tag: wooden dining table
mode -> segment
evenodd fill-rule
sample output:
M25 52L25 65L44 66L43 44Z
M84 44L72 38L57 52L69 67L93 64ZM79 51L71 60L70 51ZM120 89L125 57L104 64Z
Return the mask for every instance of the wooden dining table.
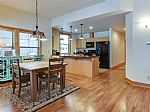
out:
M47 61L37 61L35 62L30 62L24 63L20 63L20 68L24 70L29 71L30 75L31 90L31 100L34 101L36 100L37 96L36 94L38 89L37 86L37 77L39 72L42 72L48 70L49 64L49 62ZM62 76L62 80L63 90L65 87L65 69L67 64L66 63L62 64L64 65L63 67L62 74L63 78ZM58 64L56 63L51 63L54 64Z

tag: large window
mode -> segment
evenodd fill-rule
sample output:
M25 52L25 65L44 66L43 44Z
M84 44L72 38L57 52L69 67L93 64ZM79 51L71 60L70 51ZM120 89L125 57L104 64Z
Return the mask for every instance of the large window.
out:
M31 34L27 33L21 33L19 34L20 40L20 56L36 55L40 54L39 53L38 50L39 52L39 41L37 40L31 40L30 37Z
M11 31L4 30L0 30L0 38L3 39L6 45L6 46L1 49L0 50L0 56L11 55L12 46L12 42L13 32Z
M68 53L69 49L68 50L69 46L69 35L62 35L61 33L60 38L60 53Z

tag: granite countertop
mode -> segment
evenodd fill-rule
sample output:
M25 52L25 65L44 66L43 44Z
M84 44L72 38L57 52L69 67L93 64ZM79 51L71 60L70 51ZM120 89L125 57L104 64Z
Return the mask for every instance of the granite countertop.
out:
M90 58L99 57L97 56L90 56L78 55L62 55L60 56L64 57L77 58Z

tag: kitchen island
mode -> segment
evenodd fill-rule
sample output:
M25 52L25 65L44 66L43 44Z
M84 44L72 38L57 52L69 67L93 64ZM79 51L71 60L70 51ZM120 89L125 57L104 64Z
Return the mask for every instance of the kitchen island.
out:
M63 56L64 58L64 62L68 64L66 67L66 72L69 73L73 74L86 76L89 77L94 77L98 75L99 73L99 57L97 56L87 56L71 55L67 55Z

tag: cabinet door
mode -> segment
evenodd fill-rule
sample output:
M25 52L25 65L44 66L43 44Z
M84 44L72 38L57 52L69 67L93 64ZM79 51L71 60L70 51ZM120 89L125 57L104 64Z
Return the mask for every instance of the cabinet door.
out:
M88 38L87 42L94 42L94 38Z
M17 58L20 60L21 63L21 61L20 57L4 57L5 58L1 58L0 63L1 68L0 66L1 75L0 73L1 79L0 77L0 82L3 82L12 80L12 61L10 61L14 58L16 59Z
M79 48L80 48L80 40L78 38L76 41L76 47Z
M77 39L76 42L76 48L85 48L86 40L84 39Z
M1 75L0 82L6 81L8 78L8 74L7 76L8 70L7 68L9 67L7 67L8 63L9 62L5 59L1 59L1 63L0 61L1 65L1 69L0 72L1 70Z
M81 41L81 48L85 48L86 41L84 40L86 39L79 40Z

